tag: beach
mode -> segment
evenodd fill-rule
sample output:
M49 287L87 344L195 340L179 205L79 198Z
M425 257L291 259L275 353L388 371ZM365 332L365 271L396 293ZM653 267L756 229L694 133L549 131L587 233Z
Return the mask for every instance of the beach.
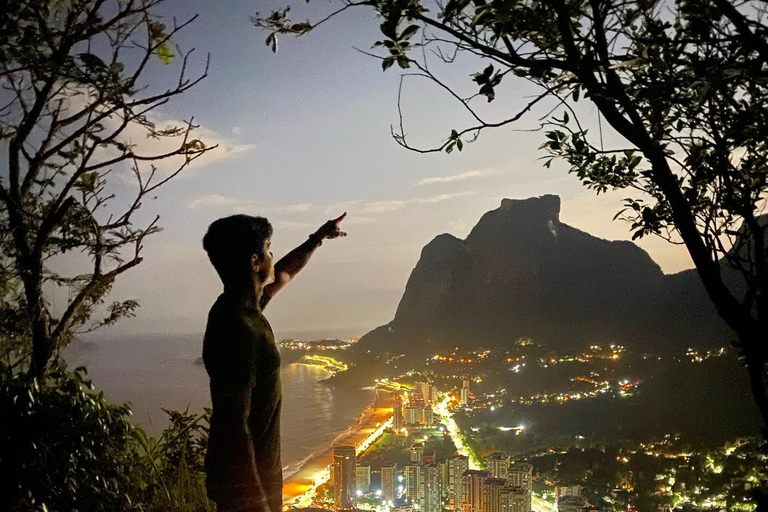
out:
M283 498L284 508L295 503L304 507L308 506L314 489L328 479L329 475L328 467L333 463L333 446L340 445L350 445L358 448L358 453L362 452L373 439L379 436L391 418L396 393L381 390L377 390L374 402L365 409L356 423L337 436L326 449L310 456L306 460L297 471L285 479L283 490Z

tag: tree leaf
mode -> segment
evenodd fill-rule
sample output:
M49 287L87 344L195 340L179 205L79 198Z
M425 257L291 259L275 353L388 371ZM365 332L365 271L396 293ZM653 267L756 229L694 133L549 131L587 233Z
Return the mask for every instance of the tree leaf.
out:
M399 39L404 40L410 39L419 29L420 27L414 24L409 26L401 33Z

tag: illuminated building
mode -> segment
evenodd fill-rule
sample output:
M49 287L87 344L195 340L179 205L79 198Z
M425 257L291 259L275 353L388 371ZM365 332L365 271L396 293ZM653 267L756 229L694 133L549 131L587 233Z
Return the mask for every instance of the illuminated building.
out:
M432 383L431 385L431 383L427 381L423 381L422 383L421 381L421 392L424 399L426 401L430 400L431 396Z
M448 485L447 492L449 499L449 503L453 503L455 509L459 509L461 504L462 496L462 475L468 470L469 466L468 458L463 455L458 455L447 460L448 468Z
M461 396L460 394L461 401L461 405L465 407L469 405L470 382L469 380L464 380L463 385L461 389Z
M439 394L436 386L433 385L431 389L431 393L429 399L433 404L435 404L439 402Z
M355 448L352 446L336 446L334 450L333 475L335 505L336 511L352 511L355 509L356 487L356 463Z
M409 503L418 503L420 491L421 465L417 462L410 462L406 464L404 474L405 472L406 493L406 497Z
M410 452L411 456L410 459L412 462L416 462L420 464L423 462L423 455L424 447L423 443L413 443L410 448Z
M501 490L500 497L501 512L531 512L532 506L532 496L530 492L523 488L518 486L506 486Z
M558 500L557 505L557 512L582 512L588 505L586 501L583 497L579 496L563 496Z
M579 485L572 486L565 486L557 487L556 492L556 499L558 500L564 496L582 496L582 487Z
M420 423L422 407L414 405L410 405L404 409L405 415L405 425L416 425Z
M449 468L448 461L444 460L440 462L439 461L438 465L440 476L440 481L442 497L446 496L448 492Z
M440 484L440 474L438 464L429 464L423 465L421 469L419 490L420 498L420 510L427 512L441 512L442 492Z
M486 458L486 465L487 469L493 478L499 478L506 479L509 473L510 457L500 452L495 452Z
M362 465L358 464L356 468L356 490L361 491L365 493L369 492L370 488L371 480L371 469L370 465Z
M403 411L403 405L402 401L398 395L395 401L393 411L393 427L396 432L400 432L404 428L405 424L404 416Z
M433 410L429 407L425 407L423 410L423 419L422 423L428 427L434 427L434 414Z
M531 493L532 491L532 470L533 468L531 464L518 462L511 466L510 465L508 477L514 486L519 486Z
M391 501L395 499L396 479L397 465L393 462L384 462L381 467L381 487L383 500L387 501Z
M506 484L506 480L499 478L487 478L483 480L482 487L482 512L501 512L501 493Z
M483 483L489 476L488 471L478 470L466 470L462 476L462 489L461 512L483 512Z

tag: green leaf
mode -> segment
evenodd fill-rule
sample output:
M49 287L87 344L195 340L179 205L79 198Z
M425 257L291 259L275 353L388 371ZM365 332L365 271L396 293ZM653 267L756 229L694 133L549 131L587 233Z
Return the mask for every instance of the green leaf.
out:
M445 151L448 155L449 154L453 151L455 143L453 142L452 142L445 148Z
M382 60L382 70L385 71L392 66L395 62L395 57L391 56L387 57Z
M463 143L461 139L457 139L456 144L456 148L460 151L462 151L463 147Z
M174 55L166 41L160 45L156 50L156 54L161 61L166 65L170 64Z
M420 28L419 26L414 24L407 27L401 34L399 39L404 40L410 39L419 29Z
M406 69L410 67L409 60L407 57L401 55L397 57L397 62L400 67L404 69Z
M569 116L567 111L565 112L564 113L563 120L563 124L568 124L569 120Z

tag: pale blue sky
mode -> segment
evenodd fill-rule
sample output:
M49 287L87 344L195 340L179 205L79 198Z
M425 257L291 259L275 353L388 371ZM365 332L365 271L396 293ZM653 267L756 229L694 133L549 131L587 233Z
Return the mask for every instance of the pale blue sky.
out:
M466 145L463 153L420 155L399 147L390 136L390 124L397 122L398 68L383 74L379 62L354 50L353 45L367 50L378 37L378 23L369 9L353 9L301 39L282 39L276 56L263 44L266 34L253 27L248 18L255 11L267 11L288 1L230 1L222 2L168 0L162 13L183 20L197 12L200 18L177 39L183 48L197 47L197 66L211 52L210 78L159 111L164 120L194 117L205 135L227 147L168 184L155 201L146 205L146 213L159 212L164 231L146 242L145 261L115 287L114 298L136 297L143 303L137 317L120 323L113 332L202 332L208 308L220 290L220 284L199 243L209 222L237 211L267 216L275 226L273 246L277 258L299 243L327 218L348 210L348 238L324 243L308 267L270 306L267 315L278 334L309 330L318 335L358 336L391 319L422 246L444 231L463 238L484 212L497 207L502 197L521 198L553 192L563 197L562 221L605 238L628 238L627 225L611 221L625 192L597 200L558 164L548 171L538 161L543 134L505 129L483 132L476 143ZM470 121L448 95L434 85L410 79L402 94L408 132L416 143L433 144ZM495 121L519 108L533 91L521 81L500 87L498 100L488 105L477 99L479 110ZM434 67L443 79L467 96L476 91L469 75L488 64L468 57L451 66ZM684 251L656 240L642 243L667 273L691 266ZM299 20L316 18L333 7L332 1L293 2ZM154 79L162 80L175 71L178 61L165 68L158 63L152 70ZM547 109L542 108L516 127L532 128ZM591 106L584 102L582 112L589 123Z

